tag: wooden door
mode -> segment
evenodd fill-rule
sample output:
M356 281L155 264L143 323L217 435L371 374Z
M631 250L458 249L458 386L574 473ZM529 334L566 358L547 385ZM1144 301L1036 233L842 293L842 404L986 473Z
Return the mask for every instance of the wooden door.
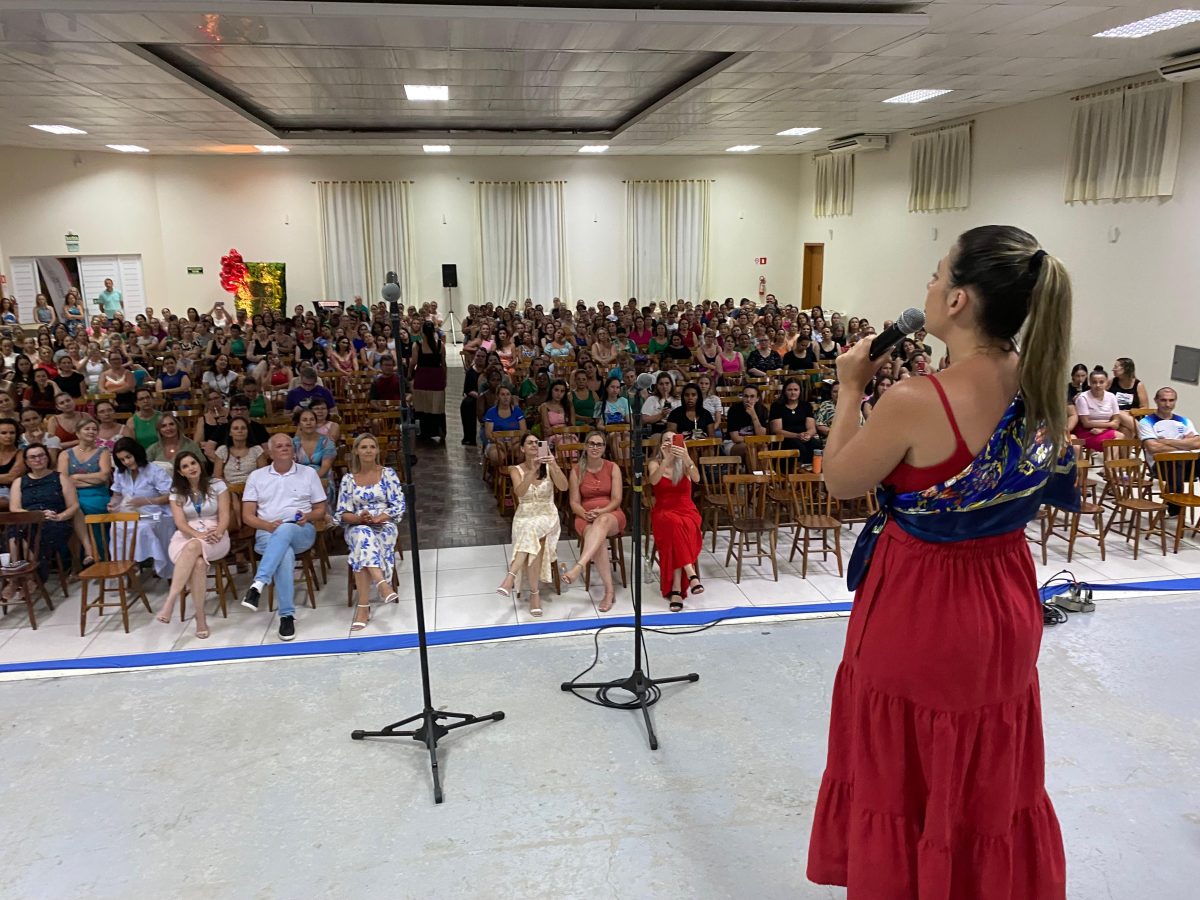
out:
M818 306L822 306L823 268L823 257L824 247L823 243L807 243L804 245L803 264L802 309L808 309Z

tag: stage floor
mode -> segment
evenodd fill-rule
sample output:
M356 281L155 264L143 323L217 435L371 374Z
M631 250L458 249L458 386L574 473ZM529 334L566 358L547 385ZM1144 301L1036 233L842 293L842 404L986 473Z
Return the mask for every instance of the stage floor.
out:
M349 740L351 729L383 725L418 709L417 655L407 651L20 681L0 686L0 720L5 722L5 776L0 792L8 839L0 845L4 897L315 897L714 900L721 898L836 898L845 892L806 884L803 875L813 804L824 761L829 696L845 632L844 619L734 624L691 635L647 636L654 674L701 673L700 683L670 688L653 713L663 746L651 754L637 714L590 707L557 687L593 659L592 635L438 648L432 659L436 705L467 712L506 711L506 720L458 731L442 744L446 804L433 807L425 753L411 741L360 743ZM1041 660L1049 787L1063 825L1072 898L1185 900L1200 881L1200 856L1195 852L1200 804L1200 697L1194 635L1200 630L1200 595L1105 599L1099 610L1046 632ZM630 637L624 632L600 636L602 679L629 673Z

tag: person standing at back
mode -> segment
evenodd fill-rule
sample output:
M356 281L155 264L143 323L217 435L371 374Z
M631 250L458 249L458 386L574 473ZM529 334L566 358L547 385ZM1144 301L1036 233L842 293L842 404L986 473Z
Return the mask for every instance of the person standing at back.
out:
M114 288L114 282L110 277L104 280L104 291L99 294L95 301L105 316L109 319L113 319L119 314L123 313L123 298L122 293Z

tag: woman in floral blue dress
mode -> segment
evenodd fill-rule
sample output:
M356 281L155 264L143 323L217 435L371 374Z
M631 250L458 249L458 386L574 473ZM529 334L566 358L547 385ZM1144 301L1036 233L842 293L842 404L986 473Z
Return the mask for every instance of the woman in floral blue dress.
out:
M354 440L349 471L341 480L334 521L344 527L346 542L350 550L349 563L355 577L358 601L350 631L356 632L366 627L370 617L370 587L374 584L383 603L397 602L399 598L391 583L399 523L405 511L405 503L399 478L392 468L381 466L378 441L369 433L360 435Z

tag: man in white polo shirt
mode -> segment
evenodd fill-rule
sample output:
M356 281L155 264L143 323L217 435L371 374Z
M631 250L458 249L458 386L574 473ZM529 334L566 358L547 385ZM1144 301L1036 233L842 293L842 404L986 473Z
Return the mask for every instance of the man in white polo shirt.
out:
M287 642L294 638L294 568L296 555L310 548L316 540L316 530L312 522L323 520L326 514L326 495L318 475L311 467L295 464L292 440L285 434L274 434L268 442L268 452L273 464L250 473L243 494L242 517L244 522L257 530L255 548L261 559L253 581L241 604L254 611L258 611L261 593L267 585L275 584L280 616L279 637Z
M1191 420L1175 413L1177 394L1172 387L1161 387L1155 395L1156 412L1139 420L1138 433L1148 463L1153 467L1155 454L1184 451L1200 451L1200 436ZM1178 482L1183 475L1182 465L1176 464L1173 475L1167 479ZM1179 506L1170 503L1167 510L1171 516L1178 516Z

